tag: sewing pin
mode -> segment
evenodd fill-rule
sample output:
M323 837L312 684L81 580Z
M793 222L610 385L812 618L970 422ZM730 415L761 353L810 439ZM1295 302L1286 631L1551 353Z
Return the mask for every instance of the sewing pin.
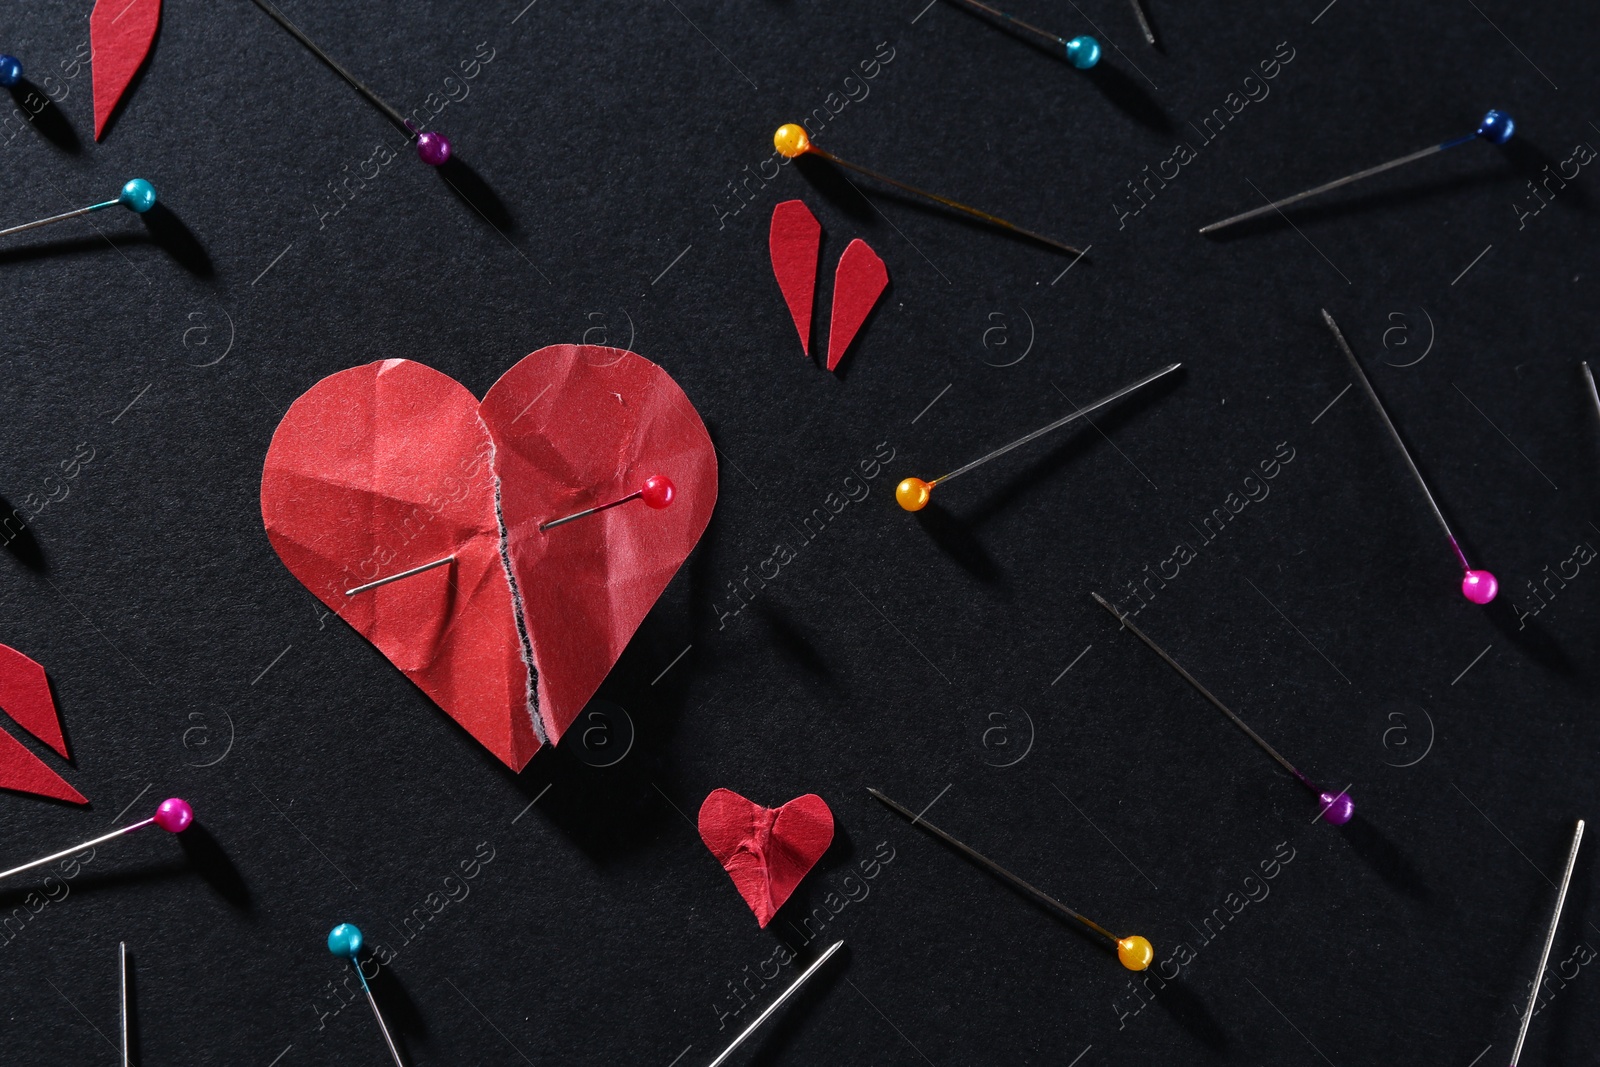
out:
M1596 407L1597 414L1600 414L1600 389L1597 389L1596 381L1588 364L1585 360L1581 365L1582 371L1588 387L1591 399Z
M1472 568L1415 462L1340 329L1327 311L1323 308L1322 315L1341 350L1354 369L1359 380L1395 442L1412 475L1420 487L1434 516L1446 535L1452 549L1463 568L1462 593L1471 602L1481 605L1489 604L1498 593L1498 581L1491 572Z
M813 976L834 953L844 946L844 942L840 940L832 944L814 961L765 1009L756 1017L708 1067L721 1067L741 1044L775 1012L809 979Z
M252 0L261 9L372 104L387 118L411 139L415 140L419 159L430 167L440 167L451 158L451 143L442 133L421 130L399 113L321 48L267 0Z
M1154 959L1153 945L1139 934L1120 939L1106 928L1071 909L885 795L877 789L868 787L868 792L896 812L911 820L913 825L920 827L1056 912L1076 921L1109 940L1116 948L1119 961L1127 970L1144 971Z
M120 204L139 214L149 211L157 202L157 192L147 180L136 178L124 183L117 197L111 200L28 223L0 230L0 237L3 237L78 217Z
M1095 37L1083 35L1068 39L1040 28L978 0L959 0L968 6L1005 21L1048 42L1061 46L1069 63L1077 69L1089 69L1096 65L1101 56L1101 48Z
M1353 817L1354 807L1353 801L1345 790L1334 794L1322 790L1291 764L1259 735L1141 630L1125 615L1097 593L1091 593L1094 599L1172 668L1298 781L1319 798L1321 818L1334 825L1344 825Z
M171 833L180 833L193 822L193 811L188 803L178 798L169 798L161 803L152 817L118 829L68 849L41 858L0 873L1 880L51 862L72 856L102 843L153 824Z
M456 557L451 555L441 559L420 565L398 573L346 590L344 595L351 596L446 565L454 561Z
M363 935L357 927L348 923L341 923L331 930L327 939L328 948L333 955L349 960L355 970L386 1045L397 1067L406 1067L387 1026L360 966L358 956L363 944Z
M1573 872L1586 823L1581 819L1577 821L1564 873L1558 890L1558 894L1549 929L1543 945L1529 996L1529 1000L1522 1017L1518 1037L1511 1056L1510 1067L1517 1067L1539 996L1539 992Z
M1001 218L951 199L896 180L879 173L844 160L816 146L802 126L790 123L779 127L774 136L774 144L780 154L791 159L807 154L815 155L837 165L899 189L965 213L971 216L1060 250L1081 257L1084 253L1078 249L1042 235L1019 227Z
M9 55L0 55L0 87L10 88L19 84L23 77L23 68L21 63L16 57Z
M987 454L946 475L927 481L913 477L906 478L895 488L896 502L906 511L919 511L928 504L933 488L1054 430L1091 413L1179 369L1182 363L1172 363L1061 418Z
M1478 128L1472 133L1460 136L1305 191L1202 227L1199 232L1203 234L1213 233L1234 225L1275 211L1304 200L1480 138L1496 145L1504 144L1513 135L1515 124L1511 116L1502 111L1490 110L1484 116Z
M129 1031L127 951L125 942L119 942L120 998L121 1052L121 1067L131 1067Z
M1142 32L1150 46L1155 46L1157 42L1153 29L1148 19L1142 0L1129 0Z
M653 475L647 478L639 490L605 504L590 508L541 524L539 530L544 531L617 506L638 499L654 510L660 510L670 506L675 496L675 487L669 479L661 475Z

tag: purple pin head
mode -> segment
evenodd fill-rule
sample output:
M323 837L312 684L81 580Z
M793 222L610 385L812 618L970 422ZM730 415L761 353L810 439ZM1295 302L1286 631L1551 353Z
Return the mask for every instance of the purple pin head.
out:
M157 826L170 833L180 833L192 824L194 816L192 808L187 802L179 798L169 798L160 804L153 818Z
M1514 134L1515 124L1513 117L1504 112L1491 109L1484 116L1475 135L1497 145L1506 143Z
M440 167L451 158L451 144L445 136L437 132L427 131L417 135L417 153L420 160L431 167Z
M1470 601L1479 605L1486 605L1495 599L1498 591L1498 581L1492 573L1486 570L1467 569L1462 582L1462 593Z
M1343 825L1349 822L1354 814L1354 802L1344 790L1336 795L1324 792L1318 796L1322 807L1321 818L1333 825Z

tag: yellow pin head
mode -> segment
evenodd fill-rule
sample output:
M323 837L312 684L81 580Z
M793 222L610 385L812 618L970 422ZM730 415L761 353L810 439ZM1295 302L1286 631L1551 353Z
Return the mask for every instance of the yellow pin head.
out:
M1141 936L1135 935L1117 941L1117 952L1120 963L1127 969L1133 971L1142 971L1148 968L1153 959L1153 947L1147 939Z
M922 510L930 500L932 484L915 477L908 477L899 483L895 491L896 501L902 509L912 512Z
M790 123L780 126L774 134L774 146L780 154L788 158L795 158L811 150L811 145L808 134L802 126Z

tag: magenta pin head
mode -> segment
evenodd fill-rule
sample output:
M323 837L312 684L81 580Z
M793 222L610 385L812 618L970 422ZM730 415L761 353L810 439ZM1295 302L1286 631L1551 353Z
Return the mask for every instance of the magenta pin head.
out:
M420 133L417 137L416 146L419 159L427 165L433 167L440 167L451 158L451 144L445 136L437 132L428 131Z
M1321 818L1333 825L1344 825L1350 821L1354 812L1354 804L1347 792L1341 791L1336 795L1324 792L1318 796L1322 807Z
M659 510L668 507L673 501L675 494L675 486L667 477L657 474L647 478L640 491L640 497L650 508Z
M180 833L192 824L194 816L192 808L187 802L179 798L169 798L160 804L153 818L156 825L170 833Z
M1494 575L1486 570L1467 569L1462 582L1462 593L1470 601L1479 605L1485 605L1493 601L1498 592L1498 582Z

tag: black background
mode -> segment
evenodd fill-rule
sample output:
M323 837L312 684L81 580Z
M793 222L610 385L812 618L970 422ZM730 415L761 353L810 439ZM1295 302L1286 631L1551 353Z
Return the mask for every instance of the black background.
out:
M0 253L0 493L33 521L0 562L3 639L49 669L73 750L65 776L94 802L88 810L7 794L0 845L17 862L98 834L174 793L194 802L201 828L176 841L150 829L111 845L0 947L0 1062L23 1065L113 1063L118 939L135 958L138 1047L144 1064L381 1064L385 1054L363 1004L324 1016L348 971L322 945L337 920L399 949L377 986L415 1064L706 1063L757 1008L729 1017L730 987L787 941L811 958L796 927L885 841L895 857L822 932L848 947L741 1057L762 1064L1506 1063L1575 817L1592 815L1597 589L1589 567L1518 628L1529 582L1599 540L1600 426L1577 369L1594 335L1595 179L1588 168L1533 217L1526 181L1595 142L1594 5L1149 2L1163 47L1145 46L1125 0L1018 1L1018 13L1066 35L1101 32L1107 55L1088 75L950 5L711 0L290 3L285 11L392 103L416 107L485 42L494 57L436 122L456 144L458 193L405 152L331 219L333 183L398 137L382 118L246 0L168 0L152 59L103 143L93 144L86 2L9 4L0 42L59 103L4 142L6 225L105 199L134 174L156 184L164 206L143 220L119 209L5 241ZM620 711L511 775L287 574L262 534L260 464L282 410L324 374L383 357L420 359L480 393L527 351L577 340L627 346L666 367L696 404L720 448L721 496L710 530L600 691ZM767 932L758 927L688 820L718 785L771 805L814 790L834 808L837 842ZM893 284L836 376L803 359L767 261L770 209L800 196L826 229L816 334L825 334L833 262L860 235L887 261ZM1343 830L1316 823L1314 801L1088 598L1121 597L1283 443L1295 458L1138 616L1139 623L1314 779L1352 788L1359 818ZM865 86L817 137L835 153L1093 249L1081 261L885 194L864 202L822 167L786 167L739 211L730 183L758 173L775 126ZM1041 911L869 799L871 784L927 816L1095 919L1196 956L1142 1011L1107 946ZM1197 226L1278 196L1468 131L1490 105L1517 117L1513 143L1461 147L1224 240L1198 237ZM1476 562L1500 575L1501 599L1478 609L1372 408L1353 380L1317 314L1337 315ZM1087 426L1041 442L945 487L920 517L893 506L894 481L943 472L1173 359L1182 376ZM1600 976L1585 966L1535 1020L1525 1064L1577 1062L1600 1040ZM885 441L896 458L737 616L726 584L756 568ZM1581 858L1551 964L1600 942L1595 863ZM1285 42L1294 58L1211 144L1190 130ZM395 931L461 864L486 849L495 857L409 944ZM1275 851L1294 859L1209 943L1196 928ZM1136 216L1126 187L1182 140L1199 155ZM26 878L0 904L28 911Z

